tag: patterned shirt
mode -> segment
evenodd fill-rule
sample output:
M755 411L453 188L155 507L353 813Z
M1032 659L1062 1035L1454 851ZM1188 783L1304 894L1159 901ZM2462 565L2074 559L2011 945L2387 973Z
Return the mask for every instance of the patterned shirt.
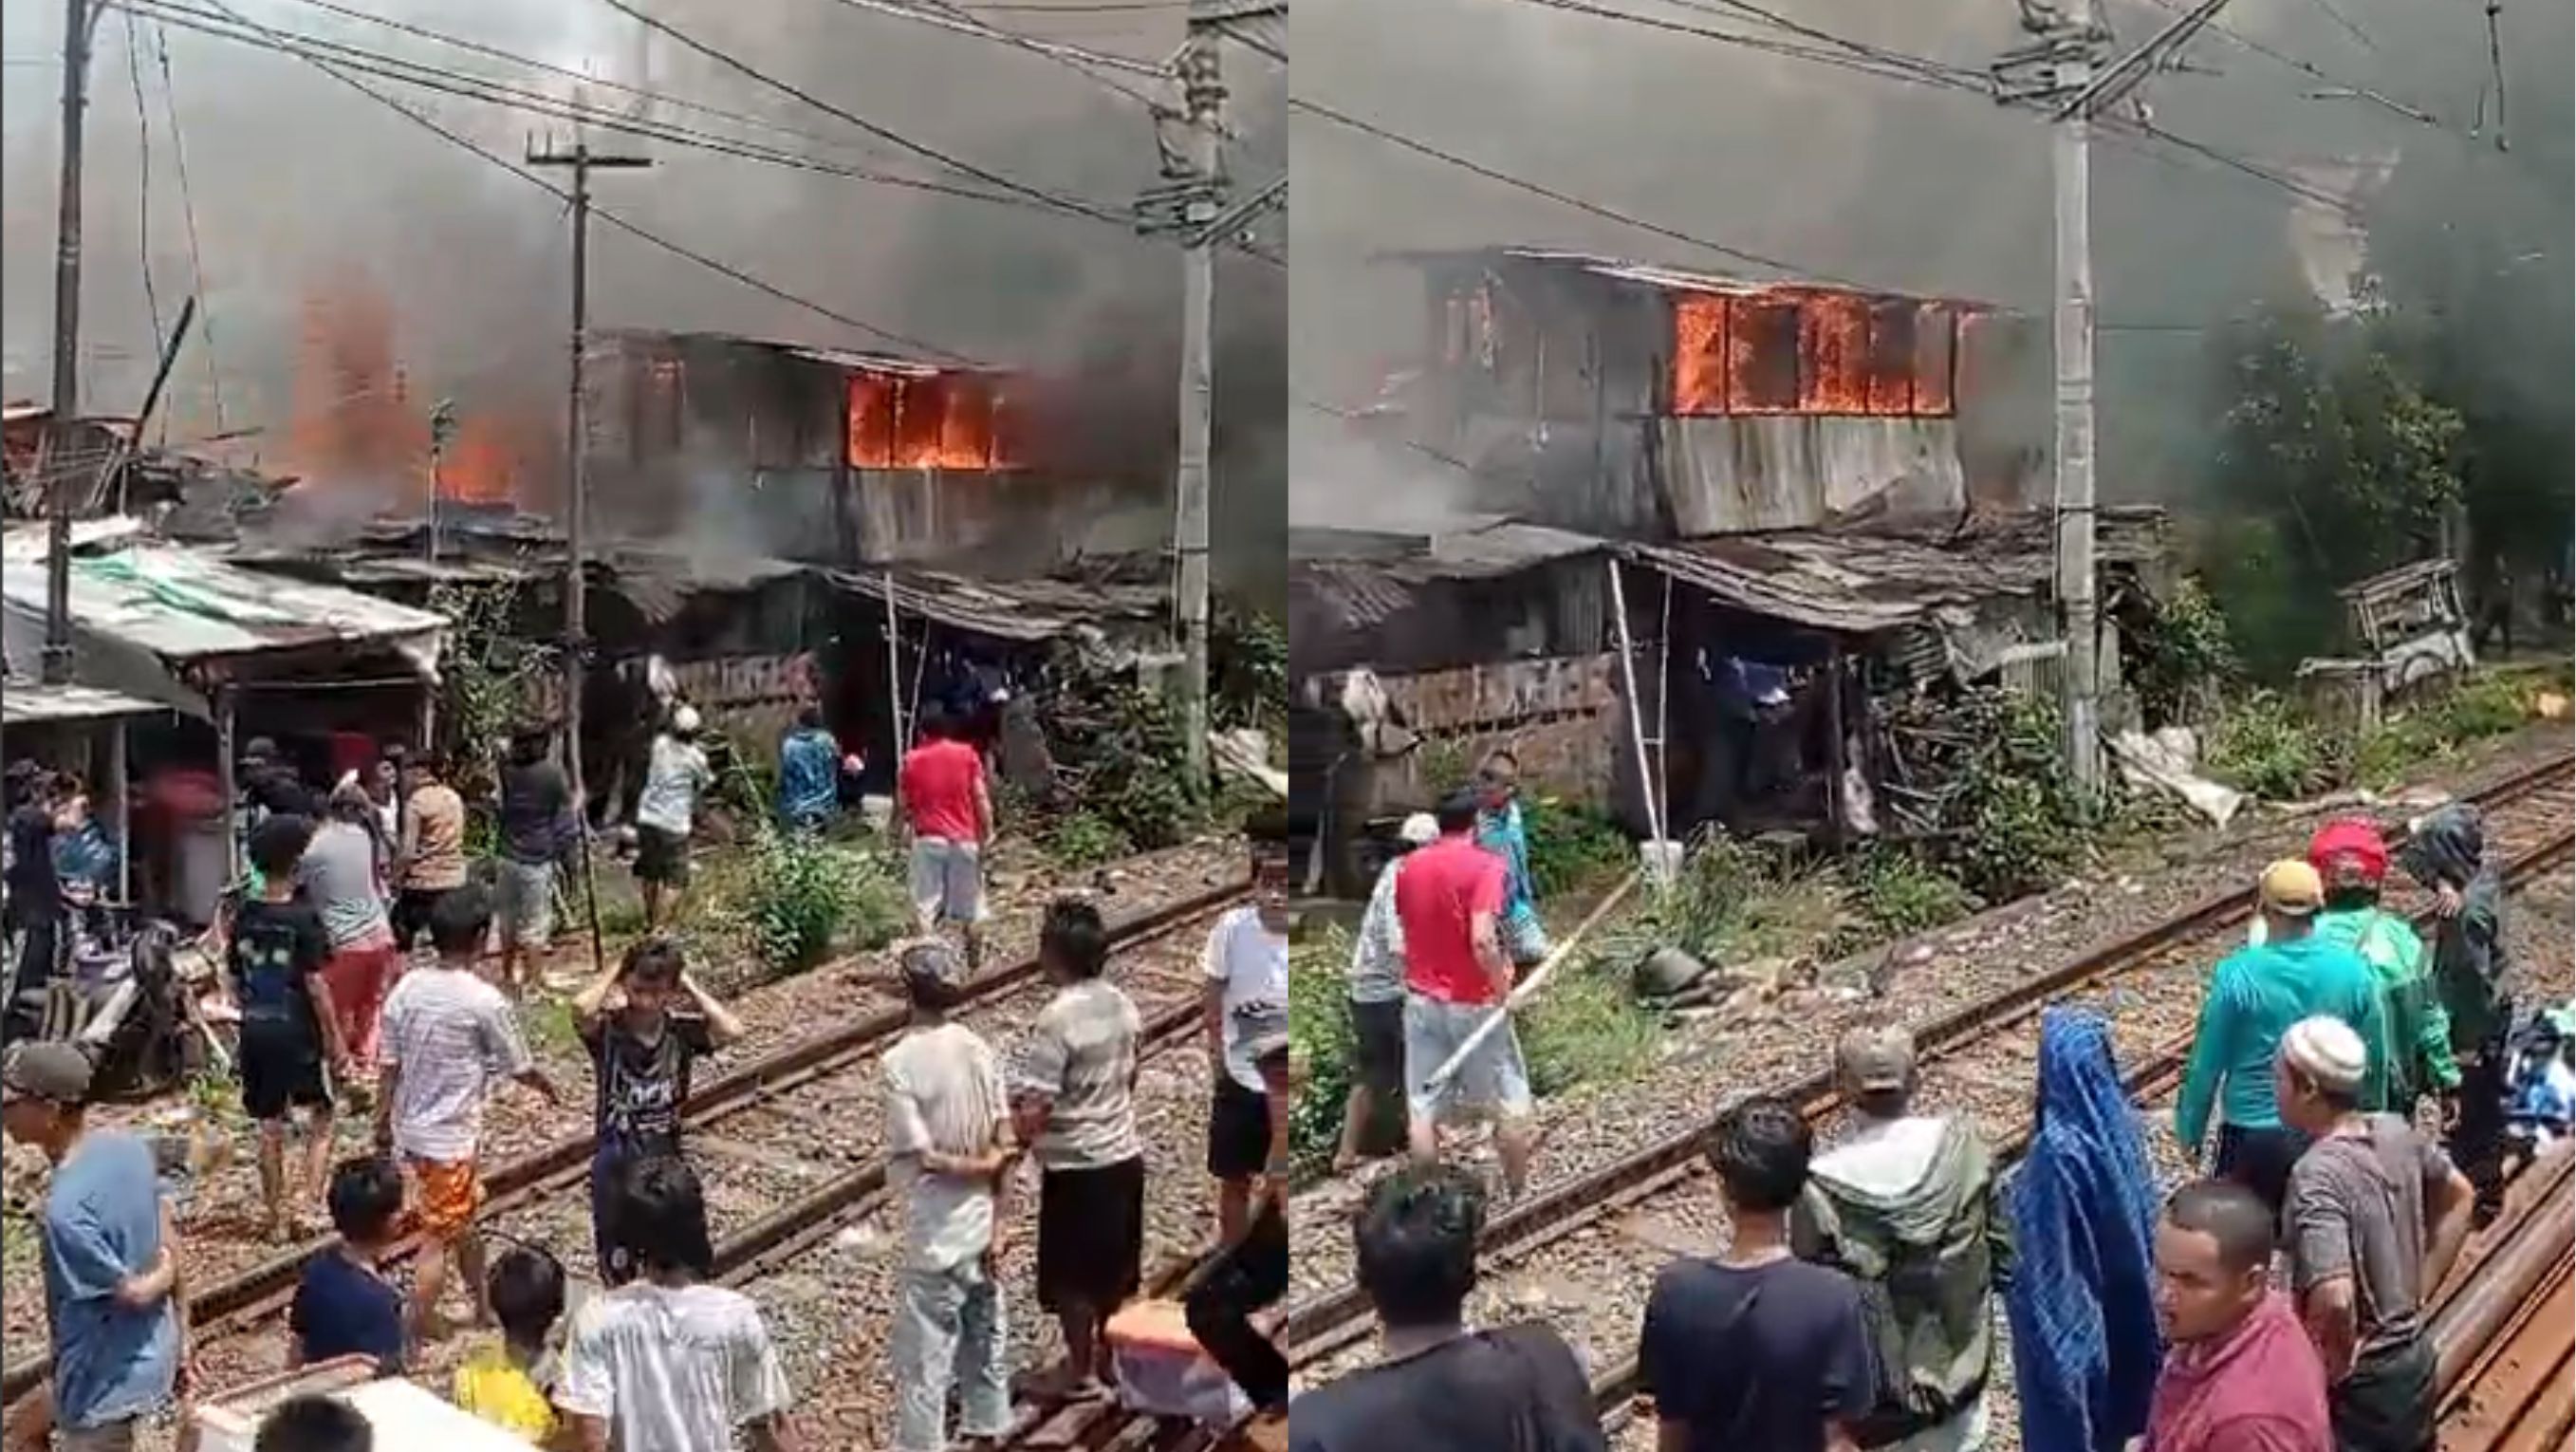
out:
M471 1158L478 1142L486 1097L494 1080L526 1073L533 1063L503 992L469 970L431 963L404 974L388 997L382 1015L382 1055L387 1066L399 1069L392 1113L396 1149L402 1154L443 1163Z
M1141 1156L1131 1094L1143 1021L1124 990L1100 978L1069 984L1042 1011L1020 1052L1013 1077L1014 1092L1044 1096L1051 1101L1050 1114L1033 1150L1041 1167L1066 1170L1104 1168Z
M1397 876L1404 859L1399 858L1385 865L1378 877L1354 939L1353 953L1348 975L1348 996L1354 1003L1378 1003L1400 1000L1404 990L1405 967L1402 927L1395 905Z

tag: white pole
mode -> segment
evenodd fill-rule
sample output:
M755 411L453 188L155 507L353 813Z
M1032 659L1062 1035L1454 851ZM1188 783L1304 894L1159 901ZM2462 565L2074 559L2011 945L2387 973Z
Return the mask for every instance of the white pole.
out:
M1612 603L1612 614L1626 699L1627 716L1649 828L1649 841L1660 845L1664 839L1660 807L1655 798L1652 775L1645 749L1642 720L1622 576L1617 558L1608 559L1608 574Z
M2089 799L2100 787L2099 680L2095 562L2095 456L2094 303L2089 227L2090 108L2078 105L2058 122L2053 146L2055 218L2055 495L2059 574L2057 584L2068 641L2063 689L2067 760L2075 786ZM2067 0L2064 24L2084 42L2061 72L2061 83L2080 94L2092 83L2093 0Z
M1428 1083L1434 1091L1446 1085L1478 1047L1509 1020L1509 1016L1537 992L1583 937L1629 896L1639 882L1641 874L1632 872L1612 893L1593 909L1568 937L1561 941L1530 974L1519 981L1503 1003L1494 1008L1433 1073Z

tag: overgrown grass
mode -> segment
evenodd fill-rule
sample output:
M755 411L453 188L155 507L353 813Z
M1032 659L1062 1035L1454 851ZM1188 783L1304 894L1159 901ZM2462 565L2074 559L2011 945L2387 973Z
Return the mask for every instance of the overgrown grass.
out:
M539 1056L572 1054L579 1046L579 1037L569 1001L538 994L528 999L521 1005L521 1022L530 1050Z
M1630 993L1624 964L1580 952L1561 967L1515 1020L1535 1094L1553 1097L1587 1084L1620 1082L1633 1078L1656 1060L1663 1027L1662 1015L1639 1004Z
M2532 719L2531 698L2540 689L2566 690L2567 670L2560 668L2541 673L2503 672L2480 674L2415 706L2366 735L2353 753L2352 778L2354 784L2376 791L2391 790L2429 767L2448 762L2470 745L2513 732Z
M1591 889L1633 866L1636 853L1624 832L1606 813L1588 805L1550 796L1526 798L1522 805L1534 891L1542 904Z
M2331 788L2344 777L2351 759L2348 745L2336 732L2303 716L2288 699L2272 691L2256 690L2227 705L2211 732L2202 756L2209 776L2257 797L2269 800L2296 800Z
M1096 866L1126 855L1132 850L1128 839L1115 824L1095 813L1078 810L1055 820L1044 837L1047 853L1063 866L1073 868Z
M2211 777L2266 800L2299 800L2348 785L2386 792L2454 760L2466 747L2516 731L2532 719L2531 700L2538 689L2565 689L2566 671L2555 669L2543 672L2483 672L2413 702L2356 741L2347 734L2307 719L2287 699L2268 691L2255 691L2230 704L2212 731L2203 756Z
M727 855L714 870L703 874L688 901L684 932L754 958L767 977L805 971L838 952L871 950L892 942L910 920L905 885L883 853L872 844L837 842L765 830L748 852ZM735 992L748 984L738 982L727 986Z
M1301 932L1290 950L1291 1038L1305 1074L1291 1115L1291 1151L1299 1176L1311 1176L1326 1168L1335 1150L1353 1074L1354 1039L1349 1013L1346 972L1351 952L1351 935L1337 924L1322 924Z

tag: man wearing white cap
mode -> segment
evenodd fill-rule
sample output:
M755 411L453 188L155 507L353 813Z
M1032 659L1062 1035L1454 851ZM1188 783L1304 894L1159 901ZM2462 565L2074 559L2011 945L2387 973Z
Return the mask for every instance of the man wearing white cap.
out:
M696 801L713 779L707 756L696 740L700 724L697 712L685 704L674 707L665 730L657 734L650 748L646 777L637 805L638 847L634 870L642 889L647 933L656 931L675 914L689 875L689 849Z
M2326 1371L2337 1452L2428 1452L2435 1446L2436 1360L2423 1309L2457 1257L2473 1225L2475 1191L2441 1148L2397 1115L2360 1110L2369 1061L2364 1038L2339 1018L2317 1016L2295 1023L2282 1037L2276 1065L2276 1092L2282 1123L2312 1141L2290 1171L2284 1220L2299 1311Z
M1405 969L1401 923L1396 912L1396 881L1406 855L1438 839L1437 820L1428 813L1414 813L1401 824L1397 853L1381 869L1355 937L1348 977L1349 1006L1354 1038L1353 1073L1335 1171L1346 1172L1361 1160L1380 1104L1399 1101L1405 1083L1403 1008Z

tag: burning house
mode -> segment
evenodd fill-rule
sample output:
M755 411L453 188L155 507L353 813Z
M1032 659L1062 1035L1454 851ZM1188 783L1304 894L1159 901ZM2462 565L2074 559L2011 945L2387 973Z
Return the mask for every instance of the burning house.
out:
M1034 376L721 335L630 332L605 336L597 406L602 429L592 462L603 514L632 538L673 538L719 531L741 547L817 565L968 566L985 575L1039 574L1078 556L1146 549L1158 542L1160 480L1079 478L1049 445L1051 390Z
M1300 800L1320 803L1316 887L1353 882L1367 827L1456 783L1480 750L1509 745L1537 786L1612 804L1637 831L1681 837L1700 823L1846 839L1909 829L1880 788L1906 768L1885 727L1890 703L1970 683L2053 690L2064 648L2053 591L2053 529L2034 484L2046 457L2046 348L2025 320L1970 301L1760 283L1566 253L1503 249L1415 258L1429 278L1426 354L1403 388L1362 425L1381 444L1450 461L1472 517L1437 517L1421 528L1304 526L1291 533L1292 761ZM2095 518L2106 593L2149 584L2165 549L2159 511L2105 508ZM2104 621L2105 689L2117 692L2120 643Z
M1470 464L1481 478L1480 506L1538 523L1623 538L1670 538L1823 525L1858 513L1931 514L2023 507L2043 453L2029 441L2044 438L2046 339L2029 320L1976 302L1852 290L1823 284L1764 283L1573 253L1507 248L1410 256L1426 275L1426 331L1420 369L1385 414L1414 442Z

